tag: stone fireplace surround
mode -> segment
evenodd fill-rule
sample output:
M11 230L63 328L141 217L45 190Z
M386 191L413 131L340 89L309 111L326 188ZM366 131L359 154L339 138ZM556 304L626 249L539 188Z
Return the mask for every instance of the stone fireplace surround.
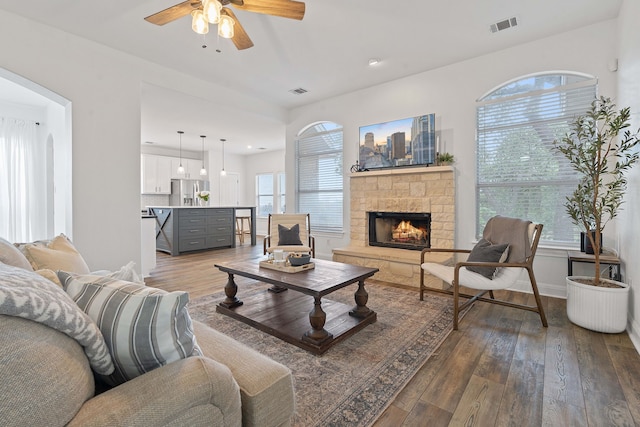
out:
M354 173L350 175L350 206L351 210L350 243L348 247L333 249L333 260L346 263L376 268L380 270L373 278L393 283L418 287L420 278L420 251L404 249L375 247L368 244L368 212L404 212L431 213L431 248L454 248L455 212L455 172L453 166L422 167L390 169ZM449 255L431 254L429 260L435 262L445 261ZM441 281L431 277L426 284L435 287L443 287Z

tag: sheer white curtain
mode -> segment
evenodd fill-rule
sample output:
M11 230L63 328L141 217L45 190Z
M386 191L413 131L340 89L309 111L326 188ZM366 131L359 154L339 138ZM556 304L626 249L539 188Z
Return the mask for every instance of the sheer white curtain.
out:
M44 138L39 138L38 125L34 121L4 117L0 117L0 236L12 242L27 242L47 237L47 152Z

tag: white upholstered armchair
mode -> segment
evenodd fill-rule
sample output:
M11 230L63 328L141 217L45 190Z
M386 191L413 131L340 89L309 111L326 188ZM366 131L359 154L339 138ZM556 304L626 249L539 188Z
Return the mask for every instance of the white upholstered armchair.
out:
M263 243L263 254L272 253L276 249L281 249L286 252L310 253L312 257L315 257L315 238L311 235L310 224L310 214L269 214L268 221L268 235L265 236Z

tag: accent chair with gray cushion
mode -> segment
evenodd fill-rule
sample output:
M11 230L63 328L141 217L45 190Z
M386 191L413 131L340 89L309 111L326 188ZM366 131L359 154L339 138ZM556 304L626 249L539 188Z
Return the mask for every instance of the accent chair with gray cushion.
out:
M7 426L289 426L295 409L292 373L288 368L204 324L190 320L182 293L170 293L113 278L88 275L80 262L81 272L58 273L63 283L49 280L49 275L38 274L28 260L7 241L0 238L0 390L0 425ZM130 353L148 361L143 345L126 338L127 328L122 328L113 335L109 325L94 323L91 310L83 311L78 304L88 292L94 292L90 305L99 303L100 299L136 300L135 296L151 296L142 303L132 301L140 308L139 315L132 317L125 313L118 314L118 321L143 321L150 309L146 305L150 300L158 311L163 309L163 304L174 307L176 315L173 325L180 330L177 341L158 348L160 352L151 356L160 366L136 368L141 372L133 372L124 353ZM66 268L74 266L69 261L69 242L57 242L62 244ZM111 347L115 341L118 346L133 345L132 352L114 352ZM46 254L48 269L55 269L55 253ZM164 328L148 340L166 339L166 332ZM61 285L75 288L73 297L62 289ZM109 377L116 385L107 385ZM133 314L137 307L126 309ZM123 375L114 376L119 368Z
M483 237L472 250L464 249L429 248L423 250L421 254L420 298L423 301L425 290L453 295L454 309L454 330L458 330L459 312L477 300L532 311L538 313L543 326L547 328L547 322L534 274L533 264L543 226L524 219L495 216L488 220L483 231ZM536 305L517 304L495 298L493 291L509 289L515 285L524 271L527 272L535 299ZM440 252L466 255L467 258L452 265L425 262L425 255L431 252ZM425 274L437 277L451 286L445 289L436 289L425 286ZM476 294L468 294L461 291L461 287L477 290ZM460 298L468 299L463 304L459 303Z
M311 234L310 219L310 214L285 214L269 214L268 219L268 234L264 237L263 244L263 254L272 253L275 249L280 249L285 252L304 253L308 253L315 258L315 237Z

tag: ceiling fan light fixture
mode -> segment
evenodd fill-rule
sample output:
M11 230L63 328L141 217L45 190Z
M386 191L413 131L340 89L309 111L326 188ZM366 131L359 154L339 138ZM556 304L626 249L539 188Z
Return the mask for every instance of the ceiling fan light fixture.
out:
M218 26L218 32L219 36L225 38L230 39L234 37L234 27L235 23L234 19L227 15L221 15Z
M192 16L192 27L193 31L199 34L203 35L208 33L209 29L208 21L205 19L204 14L202 10L196 9L191 12Z
M205 18L209 23L216 24L219 22L220 16L220 11L222 7L221 3L217 0L202 0L203 9L203 13Z
M218 23L218 37L232 39L233 43L238 50L248 49L254 45L249 36L232 10L236 8L244 11L302 21L305 15L306 6L304 1L294 0L186 0L143 18L149 23L160 26L177 20L192 13L192 27L195 32L204 36L208 31L208 27L210 23L214 24ZM207 47L205 43L202 47Z

